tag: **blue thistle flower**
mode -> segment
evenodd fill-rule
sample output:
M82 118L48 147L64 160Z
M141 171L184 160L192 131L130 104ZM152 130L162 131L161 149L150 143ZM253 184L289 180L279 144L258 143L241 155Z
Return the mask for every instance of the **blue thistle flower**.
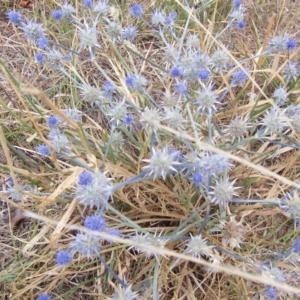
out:
M124 116L123 123L125 126L129 126L132 125L133 121L133 115L131 114L127 114Z
M133 4L130 8L130 13L133 17L140 18L142 15L144 11L143 10L142 6L138 4Z
M137 27L132 25L128 25L130 26L125 27L122 32L122 36L121 34L122 39L128 40L130 41L134 40L137 34Z
M37 299L38 300L51 300L51 297L47 294L40 294Z
M91 0L84 0L84 3L83 3L85 7L90 8L92 7L93 3L93 1Z
M246 22L243 20L239 20L237 23L237 28L240 29L244 29L246 26Z
M36 147L36 151L42 156L45 157L49 155L50 154L50 150L48 146L44 145L40 145Z
M133 89L135 87L136 81L134 76L126 76L125 78L125 82L127 86L129 89Z
M54 116L50 116L47 120L47 124L49 128L53 128L57 127L59 123L59 119L58 118Z
M232 83L233 85L242 86L244 85L248 78L247 74L242 70L238 70L233 73Z
M105 231L106 229L106 224L105 220L98 215L94 215L86 217L84 223L84 227L91 230L101 231Z
M169 25L176 19L177 15L177 13L173 11L166 17L165 18L164 23L165 25Z
M274 287L268 286L265 291L265 295L267 296L269 300L276 300L277 296L277 291Z
M286 42L286 50L291 51L293 51L297 49L297 43L296 39L292 38L289 38Z
M193 184L197 185L196 186L200 185L203 181L203 174L202 176L201 172L197 172L192 175L192 180Z
M183 82L180 82L176 84L175 87L175 92L180 95L185 96L188 94L189 89L187 84Z
M44 54L40 53L37 53L35 56L36 62L41 65L42 65L44 64L46 60Z
M38 48L42 49L46 49L48 47L49 41L46 37L41 37L37 39L37 44Z
M17 25L21 24L22 20L22 14L18 12L14 11L9 11L8 13L7 11L7 16L10 22Z
M78 184L83 186L91 184L93 180L93 177L91 173L86 171L82 172L79 176Z
M115 228L114 228L107 230L106 233L115 237L121 237L122 235L121 231ZM104 239L108 242L111 242L109 243L113 242L110 238L108 238Z
M52 13L52 18L53 16L54 20L58 21L62 19L63 17L63 11L61 10L54 10Z
M27 24L22 23L21 25L21 29L22 29L27 39L32 42L36 42L37 39L44 36L44 32L45 30L43 27L43 25L32 21L28 21Z
M116 89L114 85L111 82L107 81L103 84L102 89L103 87L103 94L107 97L111 97Z
M242 2L241 0L234 0L232 4L233 8L237 9L241 6Z
M177 78L183 75L183 71L182 68L181 68L177 66L173 67L170 71L170 76L173 78Z
M202 69L198 71L198 78L202 81L204 81L208 79L210 75L210 71L207 69Z
M57 252L56 257L56 264L63 266L65 266L69 264L73 258L73 256L71 252L67 250L61 250Z
M293 252L298 253L300 254L300 238L296 238L298 239L294 240L293 244L292 249Z

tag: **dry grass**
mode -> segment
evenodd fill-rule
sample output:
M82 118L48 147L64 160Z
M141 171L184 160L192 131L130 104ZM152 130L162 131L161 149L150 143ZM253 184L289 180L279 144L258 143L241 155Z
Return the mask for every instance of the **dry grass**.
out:
M47 141L46 117L71 106L83 112L91 108L82 100L73 82L55 70L37 66L34 60L34 47L29 46L20 31L4 19L4 8L0 9L0 57L6 68L1 65L0 76L0 121L4 134L0 139L4 153L0 153L2 193L0 203L0 254L0 299L36 299L39 294L48 292L56 299L102 299L113 294L116 288L113 277L99 261L76 257L66 269L55 265L55 253L62 248L67 248L76 233L74 225L81 226L83 217L94 213L93 209L84 210L77 200L64 197L72 192L84 164L93 169L101 165L109 134L109 126L102 112L93 112L85 114L81 128L70 121L62 128L72 142L73 159L63 159L58 157L40 158L34 146ZM205 199L196 192L189 180L178 174L164 180L159 179L126 186L114 193L112 207L104 213L110 228L118 228L127 237L135 232L137 227L151 233L161 233L170 237L166 249L166 256L148 258L134 250L129 250L126 241L103 245L101 255L120 278L124 278L143 294L142 299L155 299L152 294L153 282L157 284L162 299L229 299L264 299L265 283L278 285L280 299L300 299L299 264L293 265L283 260L276 264L286 276L286 284L298 289L287 293L288 288L259 273L256 265L288 249L299 233L292 219L279 207L268 203L230 204L226 212L220 212L217 206L212 206L208 222L202 234L209 243L218 247L214 251L215 258L220 260L220 266L209 268L206 256L199 259L175 257L185 250L184 240L172 239L177 234L185 237L196 234L205 217L207 207ZM231 180L237 179L239 197L243 199L279 199L292 190L289 182L298 185L300 163L298 158L299 150L286 145L280 148L271 141L277 138L273 136L263 142L255 139L231 149L230 141L216 131L213 143L237 158L243 159L245 163L237 162L229 176ZM129 45L139 56L124 47L116 51L108 39L103 38L103 51L98 53L97 62L111 77L136 106L143 107L145 99L139 94L131 94L123 80L127 69L140 71L151 83L146 91L161 103L164 92L170 89L170 83L166 83L163 72L140 57L141 56L166 69L171 66L162 62L166 50L148 29L140 33L134 45ZM231 54L240 59L257 53L269 38L284 30L299 39L299 9L293 1L270 1L247 1L246 6L248 11L247 30L242 33L234 29L228 31L217 41L226 45ZM278 56L271 60L262 60L255 66L257 70L244 88L231 89L215 118L216 123L223 130L236 115L251 116L253 124L257 123L271 101L262 94L272 95L274 86L271 76L278 78L280 63L284 58ZM149 157L150 136L141 129L127 136L121 151L110 151L105 162L105 169L115 184L131 178L140 172L145 163L141 160ZM218 0L208 7L203 28L193 21L193 30L200 34L203 49L209 51L216 46L211 36L225 25L221 22L230 9L229 2ZM71 25L65 24L62 28L50 21L48 5L55 7L61 1L42 1L36 4L36 11L22 11L30 19L36 17L52 30L50 36L68 47L79 44L77 38L70 33ZM71 67L89 83L101 86L106 80L94 64L75 57ZM7 197L5 181L15 173L19 184L30 185L32 189L21 203ZM237 229L227 224L231 214L243 230L244 238L239 248L231 249L225 239ZM162 127L162 145L173 145L184 152L187 148L176 135ZM216 78L218 93L222 93L229 84L230 76L226 74ZM187 133L196 149L199 145L190 127ZM179 2L167 1L168 12L173 7L181 10ZM186 13L181 13L178 28L185 28ZM203 141L208 139L207 127L203 122L201 130ZM157 7L159 3L143 1L145 7ZM288 136L299 142L299 135L291 131ZM228 226L224 229L216 229L221 220ZM130 23L130 18L124 12L123 24ZM196 211L195 217L182 225ZM247 139L256 133L250 130ZM258 168L250 168L249 163L255 164ZM297 60L299 51L292 55ZM276 176L271 176L265 172L270 171Z

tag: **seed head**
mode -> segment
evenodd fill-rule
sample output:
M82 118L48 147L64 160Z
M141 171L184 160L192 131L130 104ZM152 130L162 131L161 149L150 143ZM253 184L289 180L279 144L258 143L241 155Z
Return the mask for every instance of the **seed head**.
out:
M61 250L57 252L56 257L56 264L63 266L65 266L69 264L72 261L73 257L72 253L70 251L66 250Z
M176 170L174 166L179 164L180 163L176 162L175 157L177 156L177 152L171 153L170 154L168 150L169 149L165 148L164 149L156 151L155 149L152 149L152 155L150 159L144 159L143 161L149 162L148 166L143 167L143 169L149 171L149 175L153 175L154 179L159 177L163 177L163 179L166 179L167 174L171 171L176 172Z

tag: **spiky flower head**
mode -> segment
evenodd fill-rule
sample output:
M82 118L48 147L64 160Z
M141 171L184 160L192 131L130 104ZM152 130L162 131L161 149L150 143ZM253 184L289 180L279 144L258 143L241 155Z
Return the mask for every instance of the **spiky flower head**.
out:
M244 19L245 15L245 9L241 6L240 6L236 9L232 10L232 11L229 15L230 19L233 21L239 21Z
M95 230L101 232L105 231L106 229L106 224L105 220L98 215L90 215L92 216L87 216L84 221L84 227L90 230Z
M189 92L189 88L187 84L184 82L179 82L175 85L175 89L174 89L176 93L182 96L187 96Z
M267 111L265 115L260 124L264 126L265 126L265 133L275 134L276 133L282 133L285 128L287 125L286 121L285 120L281 115L275 108L271 108L271 109Z
M58 21L62 19L63 17L63 11L61 10L55 10L52 12L52 16L55 21Z
M244 241L245 237L245 233L247 232L247 229L243 226L242 221L238 222L234 219L236 218L231 216L229 220L224 222L220 222L220 229L222 233L222 244L226 247L229 245L232 249L239 248L240 248L240 244Z
M55 116L51 115L53 116L48 117L47 122L47 124L49 128L56 127L58 126L60 122L59 123L59 119Z
M207 240L202 238L201 235L192 236L191 234L191 239L188 241L187 246L187 253L188 253L197 258L201 258L202 255L209 257L213 254L213 246L211 246L207 245Z
M143 161L147 162L150 164L147 166L143 167L143 169L149 172L149 175L153 175L154 179L159 177L163 177L163 179L166 179L167 174L170 172L176 172L176 169L173 167L181 163L175 161L176 160L177 152L170 153L170 152L167 147L166 147L161 150L158 150L152 149L152 154L150 159L144 159Z
M95 173L90 173L92 176L92 181L88 180L87 184L78 184L75 192L77 197L78 201L86 207L96 207L99 209L100 206L106 207L108 201L111 194L112 184L110 183L111 179L106 177L104 173L100 172Z
M106 298L106 300L134 300L138 299L138 292L134 292L130 289L132 288L131 285L125 287L121 285L120 285L118 289L114 294L112 298Z
M121 150L123 145L124 145L124 140L122 132L118 131L112 131L109 137L109 144L112 148L117 150Z
M130 13L133 17L140 18L142 15L144 11L143 10L142 6L138 4L133 4L130 8Z
M174 20L176 19L177 15L178 14L174 11L173 11L171 12L170 12L168 16L166 16L164 20L164 24L165 26L169 26L170 27L174 25Z
M284 210L288 215L288 216L293 218L296 219L300 219L300 198L297 192L296 192L289 194L288 192L286 195L280 202L280 208Z
M144 253L146 254L146 258L149 258L153 256L157 259L158 259L158 254L152 252L154 251L147 249L147 246L150 246L155 247L160 249L164 249L165 246L168 241L167 239L161 237L162 231L158 236L156 232L153 236L148 233L144 234L145 233L138 234L140 233L137 233L129 238L133 241L133 242L138 243L146 247L141 247L133 245L128 248L128 250L133 249L139 253Z
M49 49L49 51L45 54L47 54L47 58L49 62L50 65L54 68L60 68L62 66L62 62L64 59L64 55L59 51L53 48L54 49Z
M202 81L207 81L205 80L209 79L210 73L209 69L200 69L198 72L198 78Z
M277 53L283 51L287 49L287 45L288 37L285 35L280 35L271 39L268 44L268 51L270 51L272 53Z
M41 144L43 145L40 145L36 147L36 151L42 156L45 157L49 155L50 153L50 149L47 145Z
M92 8L93 2L92 0L84 0L83 3L84 6L88 8Z
M296 50L298 45L296 39L292 38L288 38L288 39L286 43L286 49L289 51L294 51Z
M22 14L16 11L8 11L7 14L7 16L10 22L16 25L20 25L22 22Z
M61 9L63 13L63 17L66 18L70 17L71 16L76 13L76 9L70 4L68 3L64 3L61 7Z
M269 300L276 300L277 298L277 294L278 294L277 290L273 287L269 286L267 286L265 292L265 294L268 299Z
M220 207L225 208L227 203L235 196L238 194L234 191L237 189L234 185L235 181L231 182L230 183L228 178L222 178L216 182L212 192L210 192L213 198L212 198L211 202L219 205Z
M37 299L38 300L51 300L51 298L48 294L44 293L45 294L40 294Z
M283 272L277 267L273 267L267 268L269 267L264 266L262 270L262 275L268 278L270 278L278 282L283 283L285 282L285 277Z
M192 183L197 186L200 186L202 184L203 180L203 176L202 172L196 171L198 172L193 173L192 176Z
M207 154L202 154L202 158L199 163L200 168L204 173L213 176L217 177L215 176L221 175L228 172L232 167L233 165L228 158L222 155L218 154L211 154L205 153Z
M122 28L121 24L115 21L108 21L106 27L105 26L108 36L110 37L112 41L118 40L120 37L122 33Z
M197 92L195 104L196 104L197 108L201 113L209 115L212 115L216 109L216 108L219 103L217 100L217 96L215 92L214 90L213 92L212 86L211 84L207 86L203 84L202 85L202 90L198 92Z
M160 112L157 110L159 109L146 107L145 108L141 114L140 119L140 121L142 125L146 130L156 132L158 129L160 125L161 119Z
M81 96L84 101L90 104L99 104L101 105L104 99L102 91L97 87L92 86L88 84L83 84L85 85L80 86L81 92Z
M248 130L250 127L246 119L243 119L239 117L235 117L237 118L233 119L226 129L226 135L233 141L236 139L240 140L240 139L244 137L248 131Z
M165 115L164 119L168 126L174 129L178 130L182 130L184 129L186 124L186 120L184 116L181 111L177 108L173 108L169 109L165 109Z
M200 40L198 35L196 34L190 34L187 38L186 42L186 46L189 48L198 48L200 44Z
M42 24L34 22L35 21L28 21L27 23L23 23L21 24L21 28L29 42L36 42L38 38L43 37L45 33L45 29Z
M288 98L288 95L286 89L283 87L278 87L280 88L276 88L273 94L273 97L275 102L279 107L285 104Z
M43 49L44 49L48 48L49 42L49 40L45 37L41 37L37 39L37 44L38 48Z
M223 72L226 68L229 61L229 58L227 54L224 50L216 50L211 57L211 61L213 66L213 69L216 73Z
M123 121L124 117L127 113L127 105L123 102L121 102L110 108L106 114L109 118L108 117L109 121L117 126Z
M63 134L56 128L51 128L49 133L48 137L56 152L62 152L60 151L69 152L70 150L69 145L69 141L67 137Z
M91 27L85 21L82 28L79 28L79 32L80 48L82 50L87 49L91 51L93 48L97 46L100 47L97 40L97 30L95 24Z
M287 84L288 83L292 81L295 80L299 77L300 73L300 65L296 62L290 61L289 60L283 69L282 72L284 78Z
M164 25L164 22L166 17L165 13L157 9L152 13L151 17L151 21L152 25L156 26L160 26Z
M248 78L248 75L242 70L238 70L234 72L232 76L232 85L241 86L243 86L246 82Z
M57 252L56 257L56 264L63 266L65 266L69 264L72 261L73 257L72 253L68 250L61 250Z
M82 113L79 112L75 109L69 108L67 108L61 111L69 118L73 121L77 123L82 121Z
M101 238L98 236L93 234L87 233L77 233L73 242L71 242L70 247L71 251L76 252L77 252L82 256L86 256L89 260L92 256L97 255L98 255L101 248Z
M102 15L106 15L109 11L110 7L107 0L99 0L95 5L93 9L93 11L97 13L97 14L101 16Z
M135 75L130 75L126 76L125 81L126 84L129 89L138 92L143 92L148 83L147 79L143 76L139 74L133 74Z
M136 36L138 31L137 32L137 27L132 25L130 25L124 28L123 29L121 36L121 38L129 41L133 41L134 40Z

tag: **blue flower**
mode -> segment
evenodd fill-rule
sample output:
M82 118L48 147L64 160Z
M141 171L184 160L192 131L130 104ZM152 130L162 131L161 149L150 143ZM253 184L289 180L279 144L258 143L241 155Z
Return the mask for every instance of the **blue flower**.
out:
M297 41L293 38L289 38L286 43L286 49L289 51L293 51L297 49Z
M116 90L115 86L110 82L108 81L104 83L102 87L104 92L104 95L108 97L111 97L115 90Z
M40 294L37 299L38 300L51 300L51 298L52 297L48 296L48 294Z
M40 53L37 53L35 56L35 58L37 62L37 63L41 65L45 63L45 58L44 54Z
M142 6L141 6L138 4L133 4L130 8L130 14L134 17L138 18L142 16L143 12L143 10Z
M209 78L210 72L208 69L202 69L198 71L198 78L203 81L207 80Z
M63 11L61 10L54 10L52 13L52 17L55 18L53 19L57 21L62 19L63 17Z
M105 220L98 215L87 216L84 222L84 227L91 230L104 231L106 230L106 224Z
M176 66L174 67L170 70L170 75L172 78L176 78L182 76L183 74L182 68Z
M238 70L233 73L232 84L240 86L243 86L247 80L248 78L247 74L242 70Z
M180 82L176 84L175 88L175 92L179 94L180 95L187 95L188 93L188 87L186 83Z
M125 126L128 126L132 125L133 120L133 116L132 114L128 114L124 116L123 123Z
M131 25L129 26L128 26L124 28L121 36L122 38L123 39L131 41L136 37L137 33L137 28L135 26Z
M198 185L200 185L203 181L203 175L199 172L197 172L193 174L192 179L193 184Z
M170 25L175 19L177 17L177 13L173 11L165 18L164 22L166 25Z
M237 9L238 8L241 6L242 2L241 0L234 0L232 4L233 8Z
M237 23L237 28L240 29L244 29L246 26L246 22L243 20L239 20Z
M58 118L54 116L50 116L47 120L47 124L49 128L53 128L58 126L59 122L59 119Z
M91 184L93 180L93 177L91 173L86 171L82 172L79 176L78 184L83 186Z
M49 42L47 38L45 37L41 37L37 39L37 44L38 48L42 49L46 49L48 46Z
M40 145L36 147L36 151L42 156L45 157L49 155L50 151L49 147L45 145Z
M64 266L69 264L73 258L73 256L71 252L67 250L61 250L57 252L56 257L56 263L59 265Z
M136 84L136 80L134 76L126 76L125 81L126 84L128 88L132 89L135 88Z
M277 292L275 288L273 287L269 287L271 286L267 287L265 293L269 300L276 300Z
M293 242L292 251L296 253L300 253L300 238L298 238Z
M18 12L14 11L11 11L7 12L7 15L10 22L17 25L21 23L22 21L22 14Z
M84 0L84 6L88 8L91 8L93 4L93 1L91 0Z

